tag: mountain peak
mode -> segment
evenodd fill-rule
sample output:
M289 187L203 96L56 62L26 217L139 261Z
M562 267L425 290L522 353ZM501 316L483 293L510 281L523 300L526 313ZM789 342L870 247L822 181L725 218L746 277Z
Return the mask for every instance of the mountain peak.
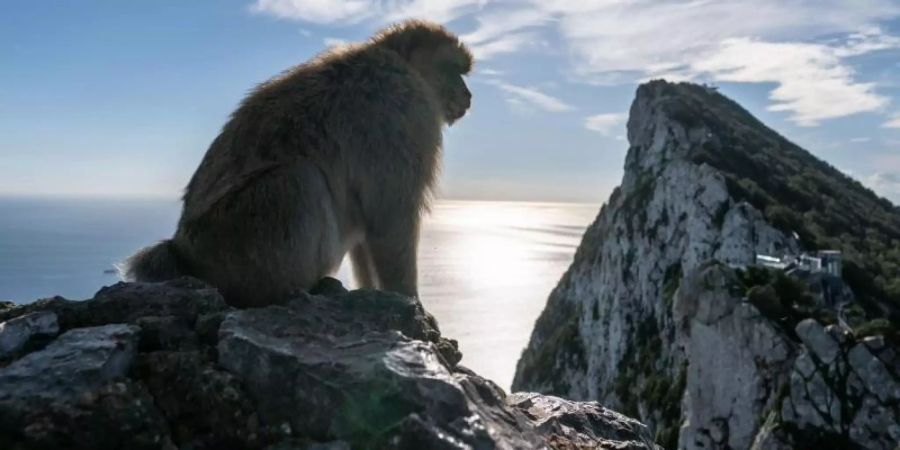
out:
M660 173L665 162L680 160L711 167L724 178L729 196L733 202L746 202L762 213L768 222L785 233L798 236L804 250L839 249L849 257L849 282L869 309L878 309L900 321L900 253L880 251L881 245L893 247L900 242L900 208L766 126L741 106L711 86L653 80L640 86L631 108L628 129L630 147L626 162L626 181L634 176L629 171Z
M714 87L657 80L640 85L630 111L628 129L629 146L623 179L584 236L572 264L550 296L517 367L513 388L606 402L650 424L666 448L748 448L757 440L771 439L778 423L790 422L795 428L835 419L809 414L819 400L804 397L806 392L827 390L842 399L849 395L842 386L809 386L808 360L853 348L860 370L881 356L869 358L866 344L846 339L846 335L866 336L873 328L896 338L900 308L900 210L828 164L776 133ZM866 448L878 448L891 439L887 428L866 421L884 404L877 387L867 388L866 402L847 402L843 426L818 432L851 440ZM797 259L820 250L840 250L844 266L839 277L832 274L795 279L783 273L758 272L758 255ZM815 405L802 411L781 408L786 391L794 405ZM883 363L900 371L899 358ZM879 430L864 436L851 436L863 429ZM795 386L794 370L805 371ZM885 382L900 389L900 379ZM767 416L776 422L760 427Z
M663 80L653 80L639 86L630 110L627 128L630 145L639 152L644 149L651 149L654 142L658 144L674 139L681 146L669 146L678 151L665 156L693 158L722 145L721 139L733 134L745 135L760 134L786 141L773 130L767 127L741 106L719 92L717 87L683 82L674 83ZM733 151L752 151L751 147L737 146Z

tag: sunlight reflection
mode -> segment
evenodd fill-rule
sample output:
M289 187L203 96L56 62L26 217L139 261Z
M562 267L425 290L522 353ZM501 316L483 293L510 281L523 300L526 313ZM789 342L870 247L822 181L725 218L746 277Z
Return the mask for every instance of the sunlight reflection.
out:
M529 336L535 320L544 306L547 296L568 266L585 227L596 214L598 207L593 205L509 202L438 201L424 223L419 250L419 284L421 298L427 309L436 316L445 335L459 340L464 355L463 364L506 388L510 385L517 359ZM348 285L353 286L350 267L346 260L338 276Z

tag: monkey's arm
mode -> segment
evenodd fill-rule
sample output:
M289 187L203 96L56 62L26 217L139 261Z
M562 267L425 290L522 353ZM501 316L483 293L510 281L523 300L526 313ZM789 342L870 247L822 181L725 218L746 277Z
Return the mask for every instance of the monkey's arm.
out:
M390 226L380 230L375 230L367 236L367 242L379 284L379 289L395 292L414 297L418 297L417 284L417 250L419 230L419 223L418 214L414 213L408 216L399 218Z

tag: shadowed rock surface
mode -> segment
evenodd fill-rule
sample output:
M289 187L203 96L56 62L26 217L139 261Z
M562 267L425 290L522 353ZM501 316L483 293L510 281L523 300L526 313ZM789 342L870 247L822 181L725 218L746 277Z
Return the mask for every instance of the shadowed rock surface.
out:
M507 395L493 383L458 365L462 357L455 342L441 336L435 321L416 299L372 290L347 291L333 279L280 305L240 310L228 307L215 290L196 280L186 278L165 283L121 283L101 290L93 299L81 302L55 298L0 310L0 437L0 448L164 449L465 448L595 448L654 449L649 432L642 424L594 403L581 403L533 394Z

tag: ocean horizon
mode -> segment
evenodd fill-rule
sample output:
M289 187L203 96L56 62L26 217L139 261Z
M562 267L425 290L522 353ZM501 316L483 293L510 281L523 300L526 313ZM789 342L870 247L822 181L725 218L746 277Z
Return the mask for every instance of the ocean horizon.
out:
M464 365L509 389L516 363L551 290L568 267L586 226L594 219L600 206L592 204L472 200L437 200L423 224L419 250L419 282L421 299L427 310L437 318L443 334L460 342ZM100 288L120 281L114 265L141 247L172 235L182 206L178 199L13 197L0 197L0 299L22 304L58 295L73 300L90 299ZM335 275L349 288L355 287L347 261Z

